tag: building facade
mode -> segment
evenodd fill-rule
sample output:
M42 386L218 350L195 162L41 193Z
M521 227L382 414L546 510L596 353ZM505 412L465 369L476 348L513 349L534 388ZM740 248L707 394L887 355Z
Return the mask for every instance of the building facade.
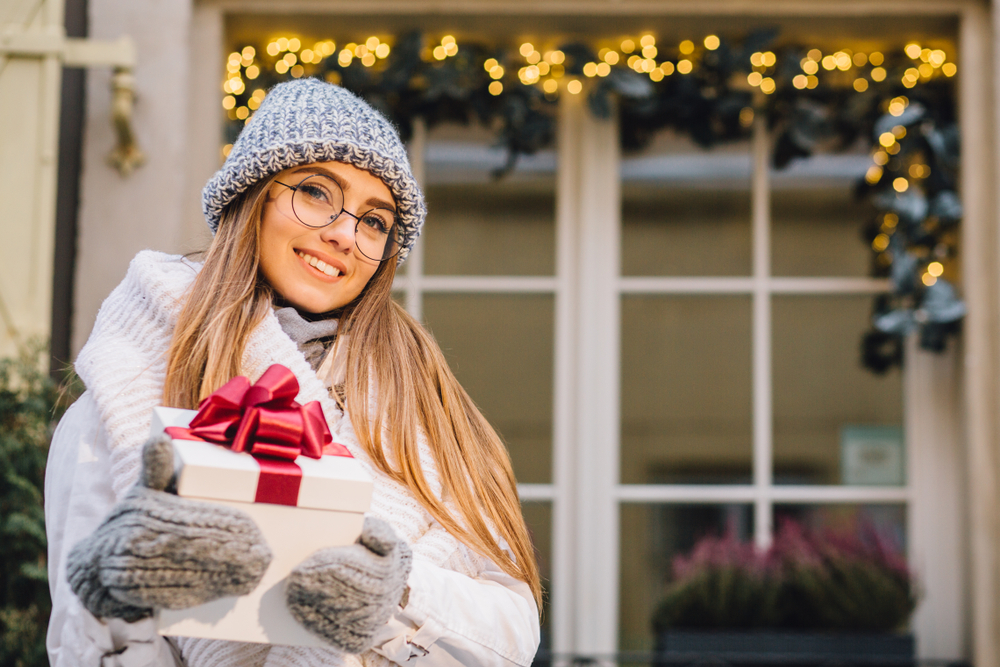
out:
M924 352L910 336L903 366L879 375L859 367L857 349L870 321L872 299L890 289L887 279L869 277L871 253L858 228L871 213L853 192L871 162L867 144L813 156L780 170L772 168L775 131L758 117L745 137L707 150L677 132L661 131L639 150L622 151L617 116L602 118L588 110L585 95L559 94L555 141L497 181L491 173L505 162L493 127L416 123L410 145L413 166L426 191L430 211L425 232L398 279L397 298L433 331L463 384L508 442L547 584L546 643L555 653L600 656L652 648L650 618L675 557L705 533L731 531L766 547L784 517L819 526L861 520L880 526L905 549L923 592L911 624L922 659L968 660L979 667L1000 666L1000 294L997 123L998 11L986 1L848 0L841 2L710 0L453 1L231 0L88 0L89 37L110 40L129 35L136 47L134 132L147 160L127 177L106 165L113 144L111 71L97 68L87 74L69 353L83 346L103 297L120 281L133 254L146 247L183 254L205 248L210 240L200 209L200 189L221 163L232 121L223 105L227 55L283 37L342 43L374 34L388 41L416 29L433 38L534 44L547 49L560 41L652 35L662 44L776 26L780 40L867 53L915 42L938 46L959 65L953 92L962 139L960 191L964 208L956 279L968 309L961 334L941 353Z

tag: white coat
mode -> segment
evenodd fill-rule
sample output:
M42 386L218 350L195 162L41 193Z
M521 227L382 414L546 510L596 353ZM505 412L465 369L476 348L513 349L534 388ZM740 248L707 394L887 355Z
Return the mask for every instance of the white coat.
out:
M49 575L53 606L46 642L52 667L175 667L255 667L386 666L390 663L421 667L530 665L539 642L538 611L528 585L505 574L495 563L472 552L441 527L406 489L376 469L362 449L347 418L271 313L251 335L242 361L248 378L255 380L274 362L289 367L300 382L299 402L320 401L336 441L345 444L375 479L371 514L388 521L415 553L408 601L377 634L375 649L355 657L332 649L310 649L185 638L165 639L157 635L151 619L135 623L93 618L67 586L65 558L71 548L92 531L138 477L140 448L150 432L150 409L160 403L166 368L166 354L182 297L200 267L180 257L145 251L134 257L126 277L102 305L92 335L77 359L76 368L88 391L66 412L53 438L45 480L45 510L49 547ZM440 483L429 447L422 441L420 459L429 483L440 497Z

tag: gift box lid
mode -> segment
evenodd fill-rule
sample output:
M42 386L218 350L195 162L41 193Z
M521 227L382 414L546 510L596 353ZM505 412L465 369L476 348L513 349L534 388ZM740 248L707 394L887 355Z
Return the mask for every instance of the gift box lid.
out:
M175 438L171 439L174 446L178 496L193 498L253 503L258 496L257 489L261 474L261 463L250 454L234 452L220 445L202 441ZM319 460L300 455L294 462L301 471L296 507L353 512L366 512L370 506L373 484L370 476L360 463L352 457L324 455ZM170 427L187 427L197 411L156 406L153 410L151 433L156 436Z

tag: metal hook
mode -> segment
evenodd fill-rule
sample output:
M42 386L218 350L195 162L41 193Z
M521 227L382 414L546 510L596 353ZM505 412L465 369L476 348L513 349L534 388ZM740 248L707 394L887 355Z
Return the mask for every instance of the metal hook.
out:
M117 144L108 157L108 162L117 169L123 177L129 176L134 169L142 165L145 161L146 157L137 144L132 126L132 122L135 94L134 86L135 80L130 69L116 68L112 80L112 118L117 138Z

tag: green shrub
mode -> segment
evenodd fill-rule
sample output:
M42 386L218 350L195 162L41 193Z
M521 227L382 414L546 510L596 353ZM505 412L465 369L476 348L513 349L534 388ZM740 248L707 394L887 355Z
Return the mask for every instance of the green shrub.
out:
M653 624L657 631L674 627L697 628L746 628L767 627L775 624L778 611L777 588L774 581L775 572L759 557L752 544L742 543L730 535L720 538L706 538L699 541L688 556L677 558L674 563L675 583L668 588L654 615Z
M25 346L17 359L0 359L0 564L0 665L15 667L42 667L48 664L45 649L45 633L51 607L47 577L46 541L42 496L44 469L53 428L67 402L59 399L68 393L42 370L42 356L48 350L44 344L35 341Z
M905 625L916 604L915 587L905 562L875 530L865 525L852 532L811 532L788 520L781 526L769 551L761 552L731 536L702 538L688 555L674 559L674 579L654 613L653 624L656 633L671 628L708 629L747 629L756 628L814 630L894 631Z
M894 631L905 625L916 604L915 587L906 563L872 527L863 525L857 532L807 533L792 522L779 535L773 550L780 555L789 626L831 630ZM801 543L791 550L788 543L794 541ZM797 554L810 554L807 559Z

